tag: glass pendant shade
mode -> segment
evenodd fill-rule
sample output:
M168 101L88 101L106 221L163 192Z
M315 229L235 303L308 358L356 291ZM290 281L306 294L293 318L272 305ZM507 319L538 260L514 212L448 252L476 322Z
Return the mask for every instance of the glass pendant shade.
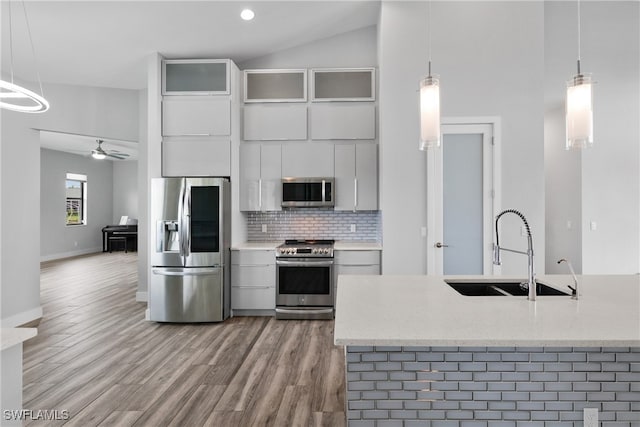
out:
M420 81L420 136L419 149L424 150L440 146L441 133L440 124L440 100L439 81L438 77L429 75Z
M567 82L566 109L566 149L582 148L593 146L593 92L592 94L593 83L590 75L577 74L574 78Z
M95 150L92 151L92 156L94 159L101 160L106 158L106 155L99 152Z

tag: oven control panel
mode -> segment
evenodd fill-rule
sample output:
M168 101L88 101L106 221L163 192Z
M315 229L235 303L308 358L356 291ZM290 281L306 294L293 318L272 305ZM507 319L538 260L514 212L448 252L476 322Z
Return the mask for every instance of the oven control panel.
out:
M333 257L333 247L279 247L277 250L277 256L310 256Z

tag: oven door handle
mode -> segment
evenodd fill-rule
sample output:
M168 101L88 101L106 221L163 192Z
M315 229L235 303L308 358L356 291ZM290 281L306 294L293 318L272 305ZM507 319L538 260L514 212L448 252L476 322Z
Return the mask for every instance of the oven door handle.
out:
M307 267L308 266L333 266L334 262L332 261L298 261L280 260L276 260L276 265L293 266Z

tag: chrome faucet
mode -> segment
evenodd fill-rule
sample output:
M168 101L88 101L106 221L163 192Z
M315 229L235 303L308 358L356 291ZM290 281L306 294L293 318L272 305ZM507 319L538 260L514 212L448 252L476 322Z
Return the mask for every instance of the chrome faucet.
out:
M508 209L503 211L496 216L496 221L495 225L496 231L496 240L493 249L493 263L496 265L501 265L500 252L505 251L526 255L528 258L528 280L526 284L524 283L521 285L528 287L528 300L535 301L537 296L536 289L536 283L534 265L534 256L531 229L524 215L519 211L512 209ZM501 217L507 213L511 213L517 215L523 221L527 235L528 248L526 252L500 247L499 242L499 232L498 223Z
M564 262L566 263L568 267L573 278L574 283L574 287L568 286L569 290L570 288L572 292L572 299L578 299L578 283L576 275L571 263L566 258L565 260L564 258L557 261L557 264Z

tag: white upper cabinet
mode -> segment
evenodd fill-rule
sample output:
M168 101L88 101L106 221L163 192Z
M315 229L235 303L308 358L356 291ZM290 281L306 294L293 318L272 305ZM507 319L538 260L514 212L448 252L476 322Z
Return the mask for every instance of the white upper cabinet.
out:
M165 97L162 102L162 136L226 136L231 134L231 101L228 97L206 96L182 96L178 97Z
M313 102L326 101L371 101L375 100L375 89L376 81L374 68L353 68L351 69L319 69L311 70L311 99Z
M228 95L230 92L230 63L229 59L217 60L190 59L186 60L162 60L162 95Z
M339 140L360 139L373 140L376 136L376 129L375 106L373 103L327 103L325 104L315 104L310 106L310 127L311 139L318 140Z
M243 143L240 147L240 211L281 211L282 192L281 179L281 146L277 143L258 144L254 143Z
M282 143L282 177L334 177L334 148L333 144L307 142L299 143Z
M307 140L307 108L306 104L270 104L268 105L246 104L243 109L244 119L243 125L244 133L244 140L250 141L257 140L267 141L280 140Z
M162 142L162 175L166 177L177 176L230 176L231 141L227 139L222 139L191 137L164 138Z
M377 144L371 143L351 143L349 144L335 144L335 165L336 199L335 210L378 210L377 149Z
M244 103L257 102L306 102L307 98L307 73L305 69L290 69L284 70L265 69L261 70L244 70Z

